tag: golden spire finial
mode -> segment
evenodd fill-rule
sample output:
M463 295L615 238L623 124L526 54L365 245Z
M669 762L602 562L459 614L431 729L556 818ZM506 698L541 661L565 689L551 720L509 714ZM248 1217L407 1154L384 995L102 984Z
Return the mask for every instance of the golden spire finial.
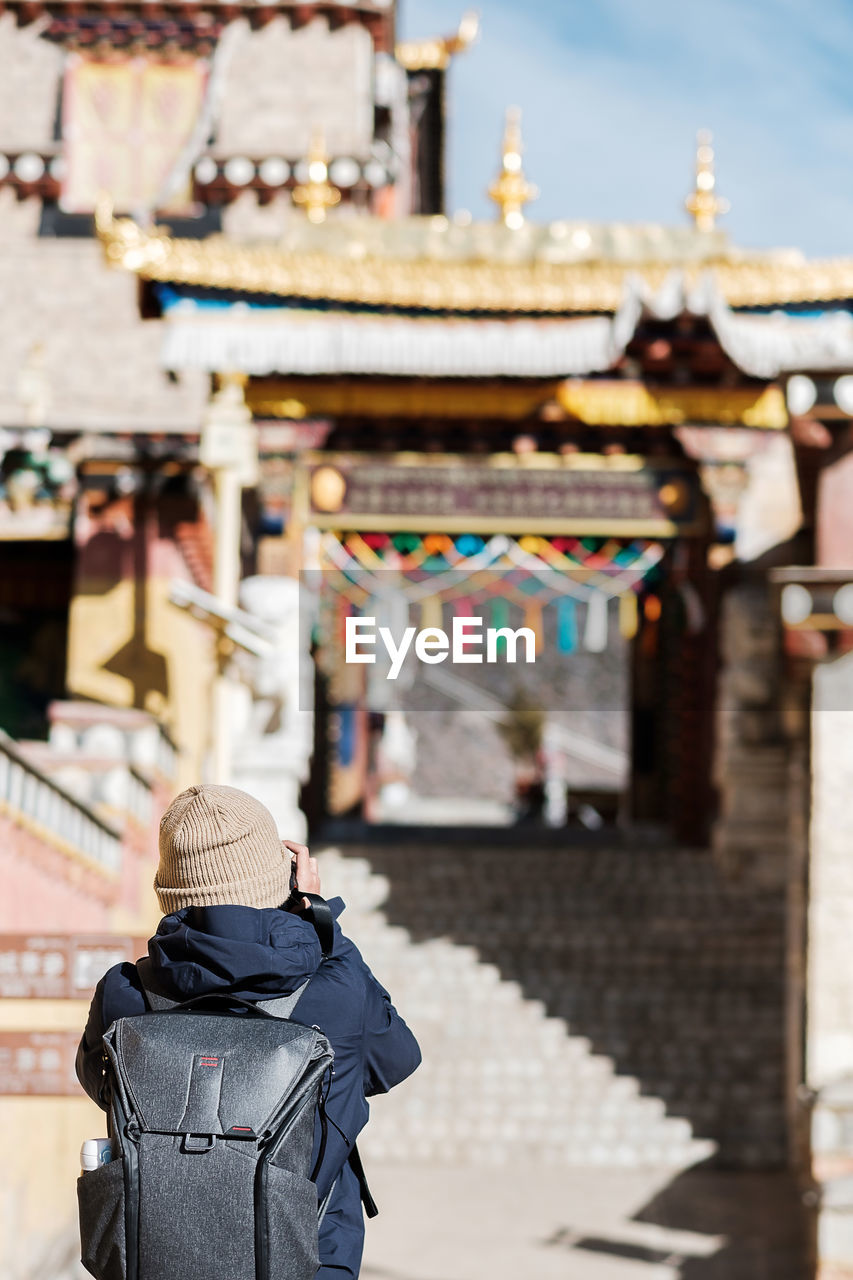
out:
M712 134L706 130L700 130L697 135L696 168L695 187L685 201L685 207L694 219L697 229L702 232L714 231L716 218L729 210L730 206L728 201L717 196L715 192L714 152L712 146Z
M292 195L293 204L304 206L308 219L313 223L318 224L325 221L327 210L337 205L341 199L340 192L328 181L328 158L322 129L314 129L308 156L308 181L294 188Z
M538 197L538 188L527 182L522 167L521 110L515 106L507 109L502 151L502 171L487 192L490 198L498 207L502 222L511 229L519 229L524 223L524 205Z

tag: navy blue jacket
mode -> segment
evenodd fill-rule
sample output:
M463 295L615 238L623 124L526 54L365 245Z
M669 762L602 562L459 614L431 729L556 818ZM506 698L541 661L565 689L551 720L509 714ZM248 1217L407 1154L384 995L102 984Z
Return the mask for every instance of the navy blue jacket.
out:
M354 944L344 936L336 921L333 955L321 965L321 948L311 922L277 908L264 909L232 906L190 907L163 918L147 947L160 990L178 1001L224 989L243 999L258 1000L287 994L311 978L292 1015L296 1021L322 1028L335 1052L335 1071L328 1098L328 1146L316 1181L321 1199L338 1179L320 1230L320 1280L347 1280L358 1276L365 1235L358 1183L347 1161L349 1148L368 1120L368 1097L386 1092L411 1074L420 1063L420 1050L414 1037L392 1005L389 996L373 976ZM144 1013L147 1008L135 966L126 962L110 969L98 984L77 1056L77 1076L89 1096L101 1106L101 1038L104 1031L117 1018ZM329 902L336 920L345 906L339 898Z

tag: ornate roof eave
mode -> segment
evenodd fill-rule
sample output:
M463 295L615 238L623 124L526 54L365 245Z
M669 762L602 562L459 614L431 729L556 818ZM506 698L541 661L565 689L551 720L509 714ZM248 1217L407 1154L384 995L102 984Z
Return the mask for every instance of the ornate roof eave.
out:
M659 291L677 267L688 291L710 275L721 298L732 308L773 307L811 302L826 303L853 298L853 258L809 262L786 259L710 259L691 263L582 261L557 263L539 260L519 262L421 258L403 259L370 255L354 257L269 243L240 245L218 235L202 240L172 238L163 228L144 229L129 219L115 219L103 208L98 214L98 231L108 264L135 272L142 279L217 290L348 304L441 312L562 314L618 311L629 279L638 279L652 293Z
M695 289L686 292L683 279L675 272L657 293L651 294L641 277L626 279L622 304L614 315L526 317L492 315L440 317L304 306L219 308L212 314L190 297L168 301L161 361L170 370L201 368L213 373L226 367L252 375L286 374L549 379L611 371L620 363L644 317L670 322L683 314L706 318L722 351L740 372L766 383L792 371L853 369L853 318L845 311L816 320L791 316L738 314L726 305L709 274ZM783 408L776 426L787 420ZM614 410L608 401L605 415Z
M368 29L378 50L390 51L393 32L393 11L389 0L159 0L156 8L157 18L186 18L192 22L208 26L212 23L224 24L238 17L247 18L253 27L263 26L277 17L284 17L293 27L301 27L318 17L325 18L331 28L357 22ZM149 0L0 0L0 16L6 11L13 13L19 26L25 26L48 14L55 24L72 19L98 18L110 22L126 14L143 21L153 10Z

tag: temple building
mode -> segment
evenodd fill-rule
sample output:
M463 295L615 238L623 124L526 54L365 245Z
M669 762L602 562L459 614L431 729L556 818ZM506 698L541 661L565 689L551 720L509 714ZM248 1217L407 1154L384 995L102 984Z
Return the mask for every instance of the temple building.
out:
M787 1171L805 1187L842 1176L853 1159L840 1117L853 1067L853 983L844 972L853 896L844 838L853 729L850 528L853 396L853 259L813 262L794 250L743 250L723 231L711 138L702 134L680 223L596 225L576 216L539 223L518 112L495 124L495 157L482 160L495 218L483 223L445 208L446 75L453 59L478 56L472 15L447 37L401 43L392 1L251 4L4 0L0 15L0 565L0 807L5 823L39 846L11 859L16 908L1 923L6 931L58 930L71 910L87 929L145 933L156 810L171 790L205 776L253 789L290 833L366 839L376 827L434 825L451 811L473 825L539 825L583 840L623 842L641 866L649 841L720 885L719 926L733 901L767 926L765 1038L742 1046L748 1106L719 1093L689 1117L728 1168ZM472 611L494 626L528 626L550 658L512 691L436 667L389 702L380 681L340 663L345 621L379 605L390 581L411 622L438 627ZM845 1244L829 1198L820 1222L822 1257L840 1265ZM51 884L51 921L27 912ZM60 827L73 810L78 836L67 840Z
M140 281L140 311L160 333L160 364L179 384L202 375L216 386L236 377L258 433L260 455L256 551L264 563L352 571L429 565L453 576L469 568L501 570L518 554L550 572L539 601L584 616L593 601L621 600L621 622L611 608L610 632L628 642L624 659L631 669L627 730L611 750L627 758L621 814L629 821L664 823L682 839L706 841L720 810L712 783L718 680L719 607L734 561L752 561L793 537L803 525L798 443L789 430L787 380L841 372L853 358L844 294L852 289L848 263L812 264L794 254L735 250L715 224L713 153L706 139L699 142L695 192L686 201L694 222L679 229L558 223L540 227L524 217L532 190L523 173L518 121L507 121L501 170L491 189L498 215L490 225L445 216L337 216L325 157L315 158L316 180L296 193L306 203L281 219L276 238L214 237L198 241L102 213L98 226L108 264L130 270ZM313 769L326 778L326 794L313 793L314 818L355 811L369 796L371 779L351 767L366 760L367 713L351 689L325 711L332 738L346 743L343 763L320 725ZM296 545L308 529L320 532L319 548ZM483 550L495 536L511 540L511 550Z

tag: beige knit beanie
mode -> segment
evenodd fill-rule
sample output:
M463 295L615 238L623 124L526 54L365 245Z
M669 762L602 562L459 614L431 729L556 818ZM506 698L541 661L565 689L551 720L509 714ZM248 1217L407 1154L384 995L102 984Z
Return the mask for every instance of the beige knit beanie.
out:
M258 907L277 907L288 898L291 863L291 855L282 845L271 813L263 804L242 790L226 786L194 785L177 796L167 809L160 823L159 846L160 861L153 883L164 915L188 906L236 904Z

